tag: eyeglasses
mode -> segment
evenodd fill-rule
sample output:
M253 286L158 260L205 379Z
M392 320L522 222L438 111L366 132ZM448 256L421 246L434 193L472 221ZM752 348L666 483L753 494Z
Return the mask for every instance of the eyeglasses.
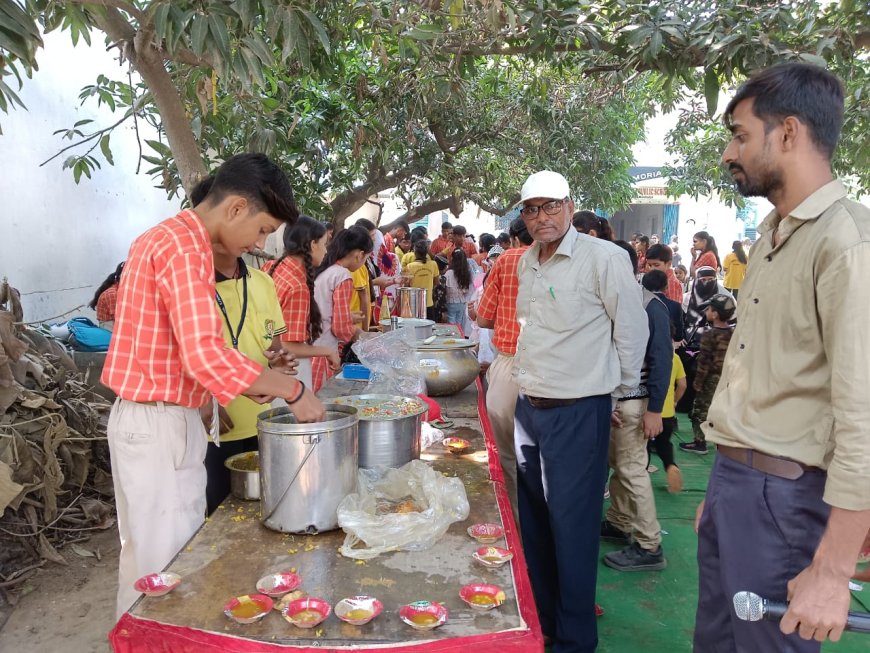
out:
M555 200L546 203L540 206L526 206L519 211L522 218L532 218L536 217L541 209L542 209L544 213L551 216L556 215L560 212L564 204L565 200Z

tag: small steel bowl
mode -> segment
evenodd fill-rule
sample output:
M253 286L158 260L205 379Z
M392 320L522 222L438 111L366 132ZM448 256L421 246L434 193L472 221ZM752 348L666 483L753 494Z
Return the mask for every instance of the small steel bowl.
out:
M255 622L261 619L272 610L273 604L272 599L267 596L260 594L255 594L251 595L244 595L232 598L225 605L223 609L225 615L234 621L241 624L247 624Z
M501 538L504 534L504 529L497 524L491 523L480 523L470 526L467 530L467 534L482 544L492 544Z

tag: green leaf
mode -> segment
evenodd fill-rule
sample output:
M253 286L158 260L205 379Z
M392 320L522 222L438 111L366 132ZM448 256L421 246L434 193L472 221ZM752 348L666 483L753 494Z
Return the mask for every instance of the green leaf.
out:
M169 14L172 7L167 3L163 4L159 4L154 11L153 22L156 34L162 41L166 36L166 30Z
M224 58L229 59L230 53L229 35L224 20L213 14L209 16L209 30L217 46L220 55Z
M319 18L312 13L303 9L299 9L305 16L313 28L323 47L327 55L331 54L330 40L324 27Z
M712 118L715 115L718 104L718 100L720 87L718 77L714 69L708 68L705 73L704 82L704 92L706 103L708 116Z
M244 38L243 43L248 46L252 53L255 54L263 65L268 65L272 64L274 60L273 53L259 34L254 33Z
M298 26L295 26L297 19L293 10L288 8L284 10L283 21L283 44L281 56L281 62L286 61L295 50L297 41L296 35L298 34Z
M171 157L172 153L170 148L165 144L158 141L145 139L145 142L154 150L160 154L165 157Z
M256 55L251 50L246 47L241 47L238 51L244 59L249 72L254 78L258 85L262 86L265 85L265 80L262 69L262 64Z
M205 42L209 29L209 22L207 17L201 14L195 14L192 19L191 33L191 50L198 56L202 56L205 46Z
M100 146L102 153L106 159L110 164L114 165L112 154L110 147L110 134L104 134L100 140Z
M84 119L76 122L73 127L76 128L93 122L93 120L91 119Z
M310 54L308 41L297 18L290 25L295 43L295 50L300 64L306 69L310 68Z

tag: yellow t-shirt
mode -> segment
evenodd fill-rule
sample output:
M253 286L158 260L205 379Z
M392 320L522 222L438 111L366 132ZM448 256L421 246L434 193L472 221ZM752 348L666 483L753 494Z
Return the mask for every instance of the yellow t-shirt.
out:
M731 290L740 289L746 272L746 264L740 262L736 254L732 252L725 256L723 263L723 268L725 272L723 283L724 287Z
M247 272L247 302L244 322L238 337L238 350L253 360L265 366L269 363L263 352L271 346L273 338L287 331L272 278L259 270L248 267ZM257 416L270 406L257 403L246 397L240 395L225 408L234 424L232 431L220 436L220 441L232 441L257 435ZM220 295L227 317L218 309L223 325L223 335L227 347L232 348L232 339L228 324L232 326L233 333L238 331L244 299L244 284L242 279L229 279L216 283L216 290Z
M413 251L409 251L411 252L406 253L402 256L400 260L402 269L406 268L406 266L415 261L416 257Z
M416 288L424 288L427 290L426 297L426 307L429 308L433 306L433 290L434 280L440 276L439 268L436 262L427 256L427 260L425 263L415 260L403 266L404 274L411 278L410 286Z
M369 274L365 263L356 271L351 274L354 291L351 296L350 307L350 312L357 312L362 311L359 290L364 289L368 293L369 283Z
M683 379L686 377L683 365L680 358L674 354L669 388L663 405L662 414L663 418L675 417L675 384L678 379Z

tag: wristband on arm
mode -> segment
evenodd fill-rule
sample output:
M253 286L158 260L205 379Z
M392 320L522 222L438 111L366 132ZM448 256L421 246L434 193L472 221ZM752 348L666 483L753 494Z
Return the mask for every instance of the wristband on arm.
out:
M287 399L286 402L288 406L297 403L301 399L305 392L306 388L305 383L298 379L299 385L300 383L301 388L296 397L293 400Z

